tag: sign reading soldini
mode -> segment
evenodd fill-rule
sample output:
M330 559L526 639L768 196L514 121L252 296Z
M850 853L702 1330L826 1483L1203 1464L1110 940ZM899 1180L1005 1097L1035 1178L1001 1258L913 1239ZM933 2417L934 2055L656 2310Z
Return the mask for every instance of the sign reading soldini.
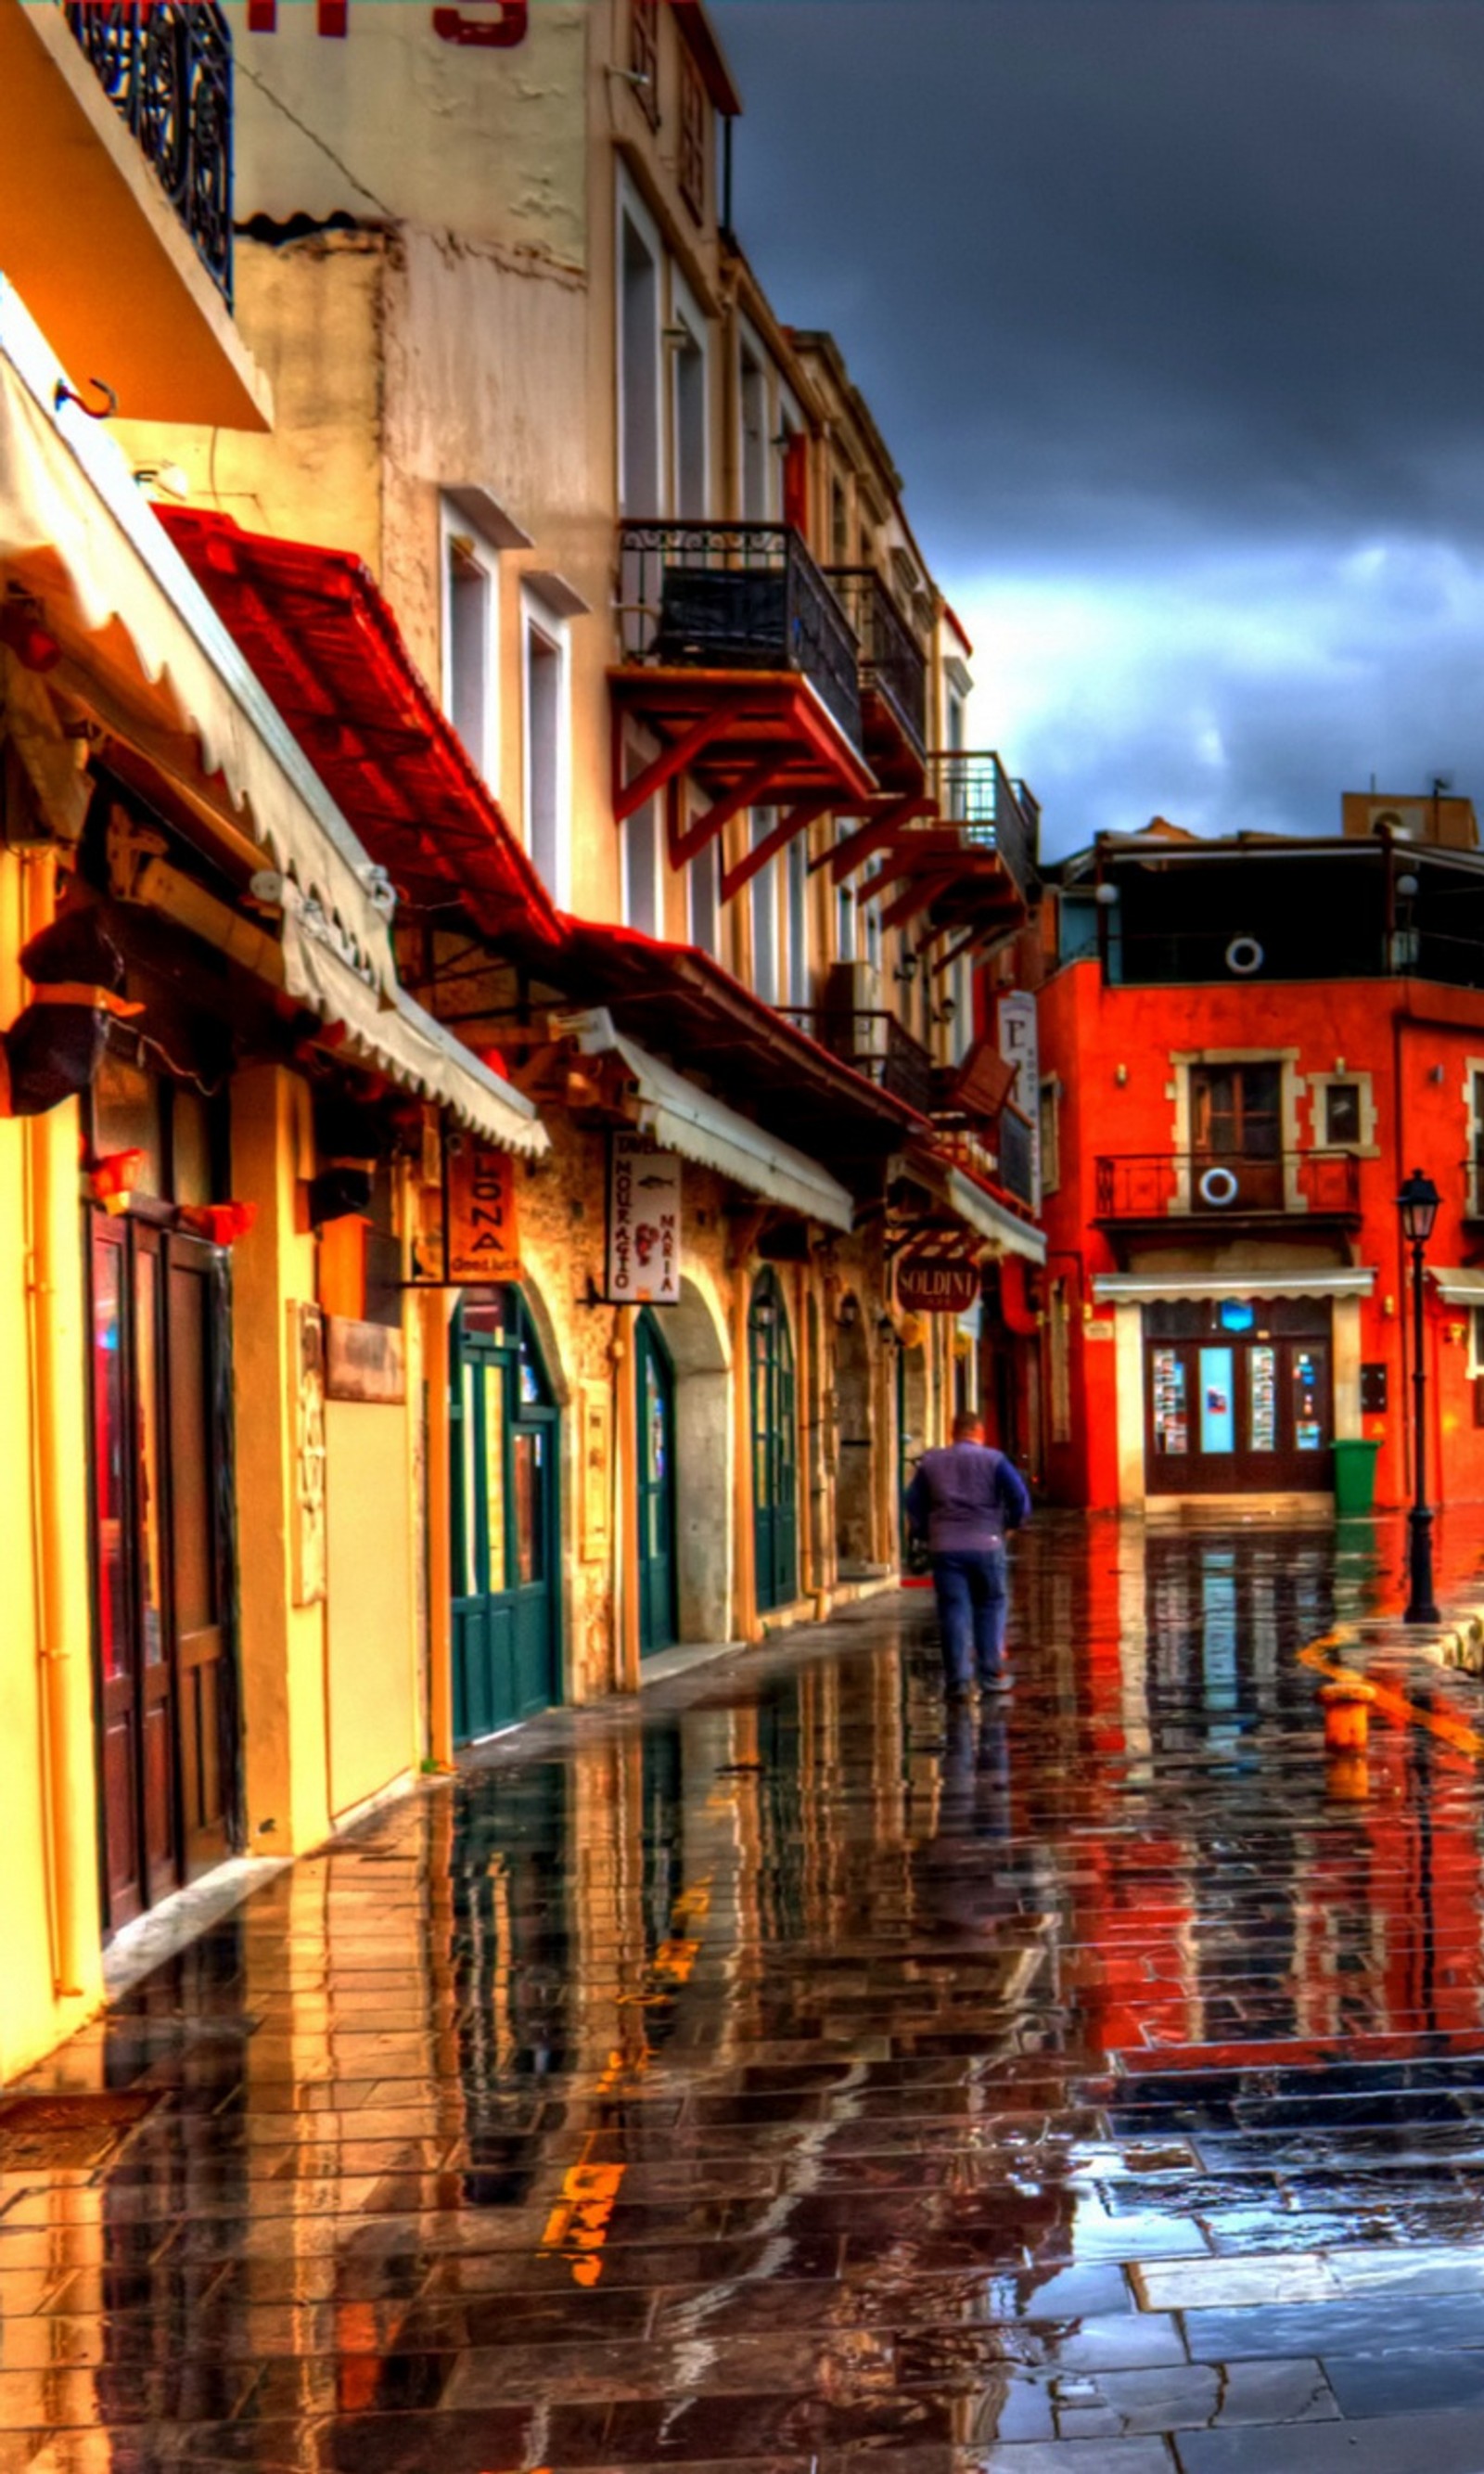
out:
M972 1309L981 1295L981 1276L977 1257L965 1257L908 1259L899 1264L896 1276L897 1305L909 1311L961 1315Z

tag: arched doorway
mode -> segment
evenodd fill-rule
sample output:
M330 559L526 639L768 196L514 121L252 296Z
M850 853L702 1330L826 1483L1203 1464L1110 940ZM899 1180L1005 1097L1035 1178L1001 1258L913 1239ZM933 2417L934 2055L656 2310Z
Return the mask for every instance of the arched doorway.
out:
M918 1342L899 1350L897 1395L899 1454L898 1519L901 1533L900 1549L903 1569L915 1568L911 1553L902 1503L917 1464L928 1443L929 1374L925 1345Z
M836 1500L836 1537L840 1578L859 1576L872 1564L874 1466L871 1370L864 1318L859 1298L852 1292L842 1299L836 1330L836 1388L839 1449Z
M473 1741L551 1704L559 1690L559 1512L557 1452L558 1410L531 1319L519 1290L513 1287L464 1297L450 1334L453 1710L455 1739Z
M640 1653L646 1656L673 1645L678 1636L677 1564L676 1560L675 1384L669 1352L655 1315L646 1309L640 1314L636 1329L636 1401L638 1420L637 1484Z
M797 1593L797 1519L796 1409L793 1350L783 1294L775 1273L766 1267L755 1282L748 1318L756 1591L758 1609L763 1612L791 1603Z

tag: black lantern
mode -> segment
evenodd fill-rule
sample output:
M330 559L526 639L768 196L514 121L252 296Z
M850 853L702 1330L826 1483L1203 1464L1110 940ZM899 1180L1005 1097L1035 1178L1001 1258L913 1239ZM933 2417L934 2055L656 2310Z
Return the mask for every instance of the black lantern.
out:
M1404 1183L1397 1199L1404 1239L1409 1245L1425 1247L1431 1235L1441 1200L1438 1190L1420 1169L1415 1169Z
M1409 1623L1436 1622L1439 1614L1434 1596L1431 1541L1432 1511L1425 1498L1425 1383L1423 1285L1423 1251L1433 1229L1441 1199L1433 1181L1415 1168L1396 1198L1404 1240L1411 1248L1413 1291L1414 1501L1409 1516L1410 1540L1410 1587L1404 1620Z

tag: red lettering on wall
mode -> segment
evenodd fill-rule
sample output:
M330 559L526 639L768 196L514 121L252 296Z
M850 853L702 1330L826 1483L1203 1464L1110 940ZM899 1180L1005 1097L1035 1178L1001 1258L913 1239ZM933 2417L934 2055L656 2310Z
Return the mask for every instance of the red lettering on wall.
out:
M247 25L249 33L271 33L276 31L277 21L277 0L248 0Z
M499 14L493 18L475 18L453 7L435 7L432 12L433 32L443 40L466 46L512 49L523 40L528 30L529 0L496 0Z
M348 12L349 0L317 0L317 31L321 36L346 37L348 32Z

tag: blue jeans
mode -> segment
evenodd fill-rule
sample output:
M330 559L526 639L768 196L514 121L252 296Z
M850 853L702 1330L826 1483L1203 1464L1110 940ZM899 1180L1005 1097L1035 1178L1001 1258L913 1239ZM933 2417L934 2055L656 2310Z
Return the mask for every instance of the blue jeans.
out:
M940 1627L940 1643L948 1688L961 1691L975 1680L987 1685L1001 1672L1008 1617L1006 1584L1006 1555L1003 1546L979 1551L960 1550L934 1554L933 1572Z

